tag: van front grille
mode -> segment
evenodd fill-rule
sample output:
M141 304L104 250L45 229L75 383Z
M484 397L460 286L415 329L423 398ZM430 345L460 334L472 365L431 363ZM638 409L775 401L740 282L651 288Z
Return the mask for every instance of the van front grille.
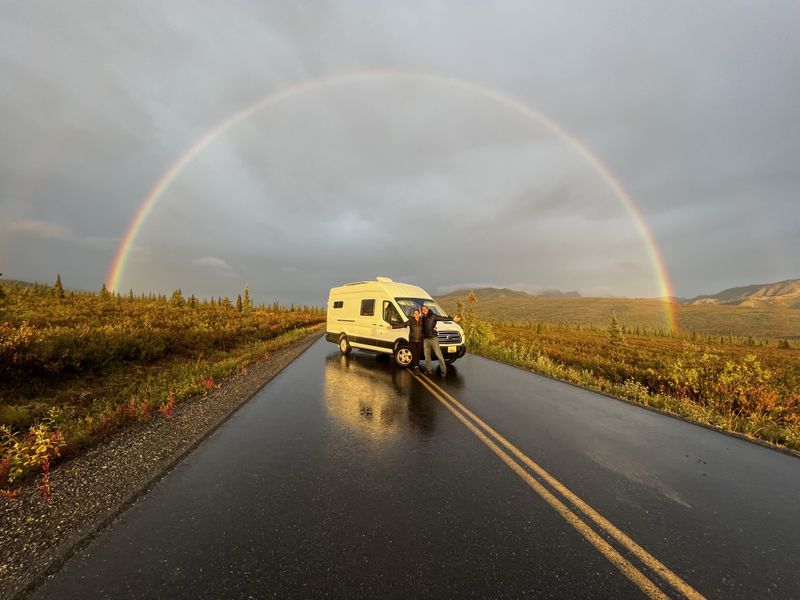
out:
M449 332L438 332L438 339L440 344L461 344L462 340L460 333L455 331Z

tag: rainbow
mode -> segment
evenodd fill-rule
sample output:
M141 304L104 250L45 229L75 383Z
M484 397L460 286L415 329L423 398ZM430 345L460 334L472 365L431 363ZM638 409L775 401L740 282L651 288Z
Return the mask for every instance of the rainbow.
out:
M644 243L649 259L658 282L660 295L664 300L666 322L669 329L676 330L677 326L673 304L666 299L674 296L665 264L653 236L638 207L619 181L603 162L581 141L554 121L533 107L512 96L487 86L449 76L414 71L381 69L383 70L366 70L324 77L289 86L262 98L225 118L194 141L161 175L141 202L120 243L106 276L107 288L117 290L134 243L146 220L167 189L189 163L221 135L256 113L308 92L324 88L368 80L383 79L405 80L447 86L483 97L515 111L524 117L544 126L568 144L593 167L623 205L632 218Z

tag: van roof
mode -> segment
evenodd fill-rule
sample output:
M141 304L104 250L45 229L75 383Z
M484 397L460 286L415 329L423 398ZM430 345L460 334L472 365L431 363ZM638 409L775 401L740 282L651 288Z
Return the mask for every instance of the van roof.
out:
M363 281L348 283L330 290L332 295L336 292L342 293L351 292L356 292L360 286L373 289L377 288L382 290L391 297L407 297L432 298L432 296L421 287L406 283L396 282L389 278L383 277L379 277L374 280Z

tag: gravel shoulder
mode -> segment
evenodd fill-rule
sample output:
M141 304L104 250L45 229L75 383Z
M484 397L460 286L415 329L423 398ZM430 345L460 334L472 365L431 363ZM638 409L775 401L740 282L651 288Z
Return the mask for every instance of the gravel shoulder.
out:
M264 361L249 366L247 371L228 379L207 395L189 399L178 404L169 418L155 418L147 423L134 426L112 437L81 455L54 468L51 474L52 494L49 501L44 500L33 481L27 483L17 499L0 501L0 598L22 598L62 565L66 559L88 542L93 536L139 497L153 487L157 481L241 406L320 337L320 331L314 332L275 352Z

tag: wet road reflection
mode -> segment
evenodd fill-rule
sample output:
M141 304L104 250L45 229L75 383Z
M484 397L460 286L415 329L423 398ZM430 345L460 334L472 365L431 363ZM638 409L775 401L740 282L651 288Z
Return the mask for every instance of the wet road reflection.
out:
M432 435L436 427L437 409L433 400L416 382L409 370L397 367L391 359L355 352L349 356L343 356L336 352L326 355L324 373L324 398L329 415L352 434L364 436L378 443L386 442L409 431L424 437ZM452 366L447 377L448 384L458 388L460 377Z

